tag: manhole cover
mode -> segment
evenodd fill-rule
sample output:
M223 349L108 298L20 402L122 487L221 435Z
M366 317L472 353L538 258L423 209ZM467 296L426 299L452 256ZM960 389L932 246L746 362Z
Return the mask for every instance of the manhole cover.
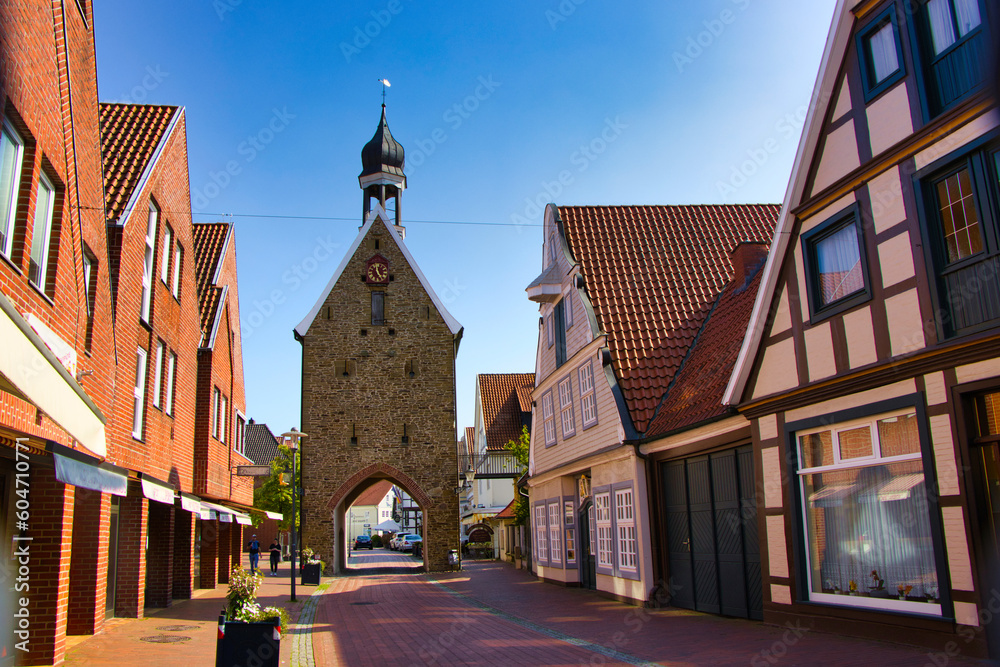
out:
M161 631L178 632L200 629L200 626L194 625L167 625L158 627L156 629Z
M190 637L174 635L156 635L139 638L141 641L153 643L171 643L187 641L191 639Z
M357 602L353 602L349 604L357 606L369 605L373 605L377 604L377 602L371 601L361 601Z

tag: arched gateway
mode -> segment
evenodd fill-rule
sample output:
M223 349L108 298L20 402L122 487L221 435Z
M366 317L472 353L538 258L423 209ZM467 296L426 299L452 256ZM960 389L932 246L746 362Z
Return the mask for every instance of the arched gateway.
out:
M454 492L457 479L455 359L463 330L428 284L404 242L405 230L400 223L400 199L405 186L403 148L389 134L384 105L377 133L362 151L363 170L359 178L364 194L364 225L314 307L294 331L302 346L302 430L310 436L302 446L302 545L322 554L334 571L342 571L346 563L346 509L362 491L379 479L389 479L411 494L423 511L425 567L431 570L446 569L448 550L459 547L458 499ZM386 212L386 203L393 205L392 215Z

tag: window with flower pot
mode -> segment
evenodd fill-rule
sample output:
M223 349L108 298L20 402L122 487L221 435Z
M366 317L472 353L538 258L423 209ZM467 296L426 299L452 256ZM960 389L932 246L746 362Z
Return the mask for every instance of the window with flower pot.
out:
M806 597L811 601L865 608L941 616L940 594L932 513L925 483L925 468L922 454L920 418L913 407L842 421L835 415L817 419L815 427L796 430L794 439L799 465L797 474L803 515Z

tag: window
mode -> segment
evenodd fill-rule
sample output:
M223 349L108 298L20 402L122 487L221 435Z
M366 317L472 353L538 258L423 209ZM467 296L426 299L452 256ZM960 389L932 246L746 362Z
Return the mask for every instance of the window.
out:
M221 393L217 386L213 390L212 417L212 436L217 439L219 435L220 409L220 405Z
M1000 321L1000 289L997 285L996 275L1000 269L1000 243L997 217L990 204L990 197L1000 194L1000 151L994 143L985 150L978 150L932 173L921 181L921 189L924 195L926 217L924 230L929 237L928 249L929 263L935 267L936 279L932 283L940 319L941 333L945 338L974 332Z
M556 444L556 438L554 417L552 399L552 392L550 391L543 394L542 401L542 411L545 442L546 446L550 446Z
M45 292L47 285L48 261L50 252L55 199L55 188L43 172L40 176L36 198L31 245L29 268L29 280L37 286L41 291Z
M588 508L588 525L589 553L593 557L596 553L596 543L595 530L596 532L594 506L592 503Z
M563 299L565 314L565 326L568 331L573 325L573 313L571 293L565 295Z
M550 349L554 343L553 320L553 315L549 314L545 319L545 332L547 341L547 345Z
M924 474L917 415L913 408L831 425L828 417L823 425L794 433L799 462L798 476L804 514L808 586L808 599L841 605L940 615L938 578Z
M597 567L608 568L613 568L613 548L610 503L610 494L607 492L594 495L594 506L597 531Z
M926 109L931 118L938 115L981 85L986 80L989 42L984 32L981 0L926 0L918 16L919 42L922 47L919 51L923 65Z
M10 258L12 253L12 246L19 192L21 169L24 152L24 143L17 131L5 120L0 123L0 254Z
M173 270L172 281L172 293L175 298L179 299L181 286L181 279L180 281L183 259L183 249L180 243L176 243L174 250Z
M867 101L871 101L875 97L903 78L905 72L902 64L900 40L894 4L879 15L858 34L858 44L860 55L862 77Z
M142 320L148 323L150 315L152 296L153 270L155 241L158 209L151 200L149 208L143 270L143 277L140 315Z
M585 365L580 367L578 372L579 380L579 389L581 396L581 415L584 429L597 424L596 400L594 388L593 373L591 362L589 360Z
M161 405L161 390L162 374L165 358L165 347L163 341L158 340L156 346L154 357L154 368L153 391L152 402L153 406L159 408Z
M170 261L173 250L172 246L173 236L171 227L165 224L164 237L161 255L161 272L160 279L164 284L168 284L168 280L170 276Z
M566 561L567 565L576 564L574 510L572 502L564 502L564 509L565 538L566 550Z
M561 510L561 506L559 502L548 504L548 522L550 545L550 562L554 564L560 564L562 561L562 550L561 537L562 533Z
M165 395L165 413L172 416L174 413L174 389L176 385L177 361L177 357L176 353L171 352L169 358L167 369L167 381Z
M234 447L237 452L243 454L245 453L245 419L242 414L237 413L236 422L236 428L234 438Z
M87 316L87 320L85 342L85 349L89 351L92 347L94 316L94 311L96 304L96 299L97 263L88 248L84 247L83 250L82 262L84 289L84 298Z
M566 304L565 299L557 303L554 310L554 321L553 323L555 336L556 356L556 367L562 366L567 360L566 332L567 327L565 318Z
M223 393L220 397L219 424L219 442L226 443L226 436L228 420L228 399Z
M144 429L144 407L147 361L147 352L139 347L136 354L136 372L134 390L133 417L133 425L132 434L135 439L142 440Z
M637 567L637 560L636 537L633 501L633 493L631 488L615 490L615 514L618 537L618 556L620 569L636 571Z
M371 294L371 324L374 326L381 326L385 324L384 303L385 293L380 291L373 291Z
M862 241L863 237L856 206L852 207L845 215L841 215L802 235L803 253L808 282L810 309L814 319L827 317L867 301L870 297L867 276L867 265Z
M548 542L546 524L546 504L538 504L535 508L535 529L536 533L535 538L537 561L548 561L547 550L547 546Z
M560 382L558 387L560 400L561 418L563 437L567 438L575 434L575 421L571 381L571 377L568 377Z

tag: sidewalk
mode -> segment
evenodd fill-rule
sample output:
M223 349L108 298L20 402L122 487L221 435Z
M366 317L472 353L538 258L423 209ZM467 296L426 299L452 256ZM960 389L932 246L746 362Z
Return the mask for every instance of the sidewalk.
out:
M175 601L171 607L159 609L148 608L144 619L108 619L103 633L92 636L67 637L67 655L64 665L75 667L103 667L176 665L182 667L209 667L215 664L218 616L225 607L228 584L220 584L214 589L198 589L191 600ZM269 566L266 555L260 559L265 580L258 592L258 600L264 606L272 605L286 607L294 628L284 629L280 646L280 665L290 667L294 641L297 637L294 626L316 586L296 586L297 604L290 603L290 563L284 561L279 568L279 577L268 576ZM243 554L243 567L249 568L249 555ZM310 636L310 628L305 628L306 638Z

